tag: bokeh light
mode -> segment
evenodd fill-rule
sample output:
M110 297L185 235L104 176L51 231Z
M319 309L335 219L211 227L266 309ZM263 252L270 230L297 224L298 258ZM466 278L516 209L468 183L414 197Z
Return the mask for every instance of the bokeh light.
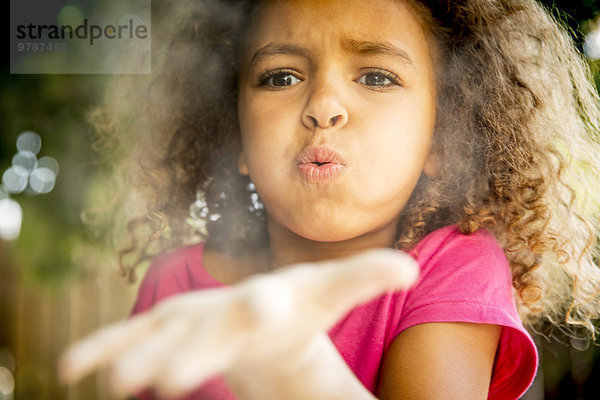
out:
M38 160L37 155L41 149L41 137L36 132L30 131L24 131L17 137L17 147L18 153L13 156L11 166L2 174L2 183L6 192L10 194L17 194L26 190L26 194L46 194L53 190L59 170L59 164L57 160L51 157L46 156L42 157ZM8 196L0 196L2 198Z
M596 29L589 33L586 37L583 46L585 54L589 59L595 60L600 59L600 29Z
M29 174L25 168L17 165L9 168L3 173L2 178L2 183L8 192L14 194L20 193L27 187Z
M11 395L14 390L15 384L14 378L12 374L8 369L4 367L0 367L0 394L7 396Z
M19 236L22 220L22 210L20 204L9 198L5 198L0 200L0 238L4 240L14 240Z
M58 161L52 157L47 156L41 157L38 161L38 168L48 168L54 173L55 177L58 176L59 170L60 170Z
M15 360L13 355L8 349L4 348L0 348L0 400L8 400L13 398L13 394L15 387L14 370L15 372Z
M59 170L59 164L57 160L49 156L42 157L38 160L37 155L40 151L42 142L40 135L33 131L24 131L17 137L16 144L18 152L12 157L11 166L5 170L1 177L0 194L0 239L7 240L14 240L19 236L22 223L22 209L18 202L10 198L10 194L18 194L24 192L33 195L49 193L54 188Z
M41 148L41 137L36 132L32 131L24 131L18 136L17 141L17 148L19 152L24 151L29 151L37 155Z
M25 169L29 175L34 171L38 164L37 157L33 152L29 151L20 151L12 157L12 167L19 166L25 168Z
M57 15L57 21L58 25L67 25L76 26L82 23L84 18L82 11L76 6L72 4L65 6L61 8Z
M55 175L53 171L48 168L42 167L44 168L38 168L31 174L29 182L30 188L36 193L41 194L45 194L50 192L54 188L55 180Z

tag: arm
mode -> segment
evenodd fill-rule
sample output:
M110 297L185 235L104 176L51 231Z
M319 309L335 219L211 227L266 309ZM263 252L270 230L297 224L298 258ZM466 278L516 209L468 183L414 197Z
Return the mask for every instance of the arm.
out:
M478 400L487 399L493 364L501 328L496 325L461 323L431 323L411 327L398 336L386 354L380 376L378 399L441 400L445 399ZM251 380L239 379L249 376L243 372L245 365L238 366L241 374L234 374L228 379L237 396L241 399L281 399L292 400L315 399L375 400L374 396L361 384L340 356L335 347L326 335L317 335L314 341L301 352L292 353L275 369L263 374L259 370L252 374Z
M415 281L418 269L412 258L391 250L379 250L361 254L347 259L315 264L298 265L273 273L254 277L235 286L218 289L210 289L173 296L146 313L101 331L72 347L61 360L60 371L64 381L74 381L102 365L110 364L114 392L120 394L133 393L152 385L162 396L175 397L190 391L215 374L224 374L241 398L252 399L331 399L370 400L374 397L366 390L345 363L325 333L331 326L356 305L364 302L383 292L407 287Z
M428 323L411 327L399 334L390 347L384 359L379 382L378 392L380 400L399 399L423 400L430 399L442 400L446 399L477 400L487 399L493 364L501 328L496 325L461 323Z

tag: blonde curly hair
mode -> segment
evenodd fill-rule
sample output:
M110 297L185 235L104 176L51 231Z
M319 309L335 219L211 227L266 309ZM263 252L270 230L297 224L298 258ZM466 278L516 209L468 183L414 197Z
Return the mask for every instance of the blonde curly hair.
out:
M599 231L600 201L594 196L600 187L599 99L591 83L589 68L577 50L564 26L534 0L404 0L415 11L437 45L439 56L438 108L433 148L441 175L430 177L423 175L398 220L397 247L406 251L434 229L456 223L466 235L484 227L493 232L504 249L511 266L516 297L523 320L532 324L545 322L581 328L593 337L600 307ZM119 191L132 186L145 207L134 212L149 215L163 227L168 219L171 234L157 250L182 244L191 234L224 251L239 253L268 247L265 217L247 178L237 172L236 163L240 148L237 114L237 54L257 2L240 0L200 1L187 0L170 7L168 2L159 4L152 14L166 16L153 22L153 70L158 72L147 78L121 77L113 82L106 104L91 115L102 143L122 150L117 170L128 175ZM129 225L132 231L140 219L133 219ZM123 254L139 247L135 242Z

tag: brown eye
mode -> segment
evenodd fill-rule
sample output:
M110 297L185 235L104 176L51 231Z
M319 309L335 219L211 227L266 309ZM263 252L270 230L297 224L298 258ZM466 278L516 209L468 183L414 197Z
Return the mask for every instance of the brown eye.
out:
M299 78L292 74L291 73L282 71L283 72L270 72L266 74L260 78L260 84L264 86L279 87L283 87L292 86L302 81Z
M356 82L360 84L368 87L383 88L393 86L400 86L400 81L398 77L394 74L390 72L383 70L378 70L374 71L370 71L363 74Z
M371 86L386 86L390 84L391 82L389 79L379 74L375 74L369 73L371 74L366 74L364 77L364 84Z

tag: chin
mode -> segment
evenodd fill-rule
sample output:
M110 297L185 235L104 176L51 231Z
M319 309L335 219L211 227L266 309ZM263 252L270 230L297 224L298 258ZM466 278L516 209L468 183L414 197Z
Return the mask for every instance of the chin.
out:
M358 233L346 227L335 226L335 224L326 224L328 225L318 224L317 226L311 227L303 227L295 233L306 239L317 242L340 242L352 239L361 236L362 232Z

